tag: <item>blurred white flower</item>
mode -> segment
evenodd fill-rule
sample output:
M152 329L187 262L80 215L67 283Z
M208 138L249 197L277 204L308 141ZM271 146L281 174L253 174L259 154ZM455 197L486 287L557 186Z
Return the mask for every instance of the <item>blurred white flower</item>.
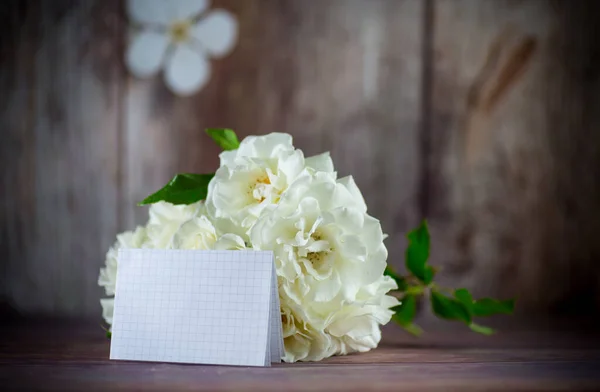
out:
M174 93L181 95L189 95L201 89L210 77L210 64L207 57L222 57L233 48L237 39L237 22L231 14L223 10L207 11L209 0L128 0L127 9L130 19L139 30L133 35L126 53L126 63L131 72L138 77L143 78L156 75L163 66L165 82Z

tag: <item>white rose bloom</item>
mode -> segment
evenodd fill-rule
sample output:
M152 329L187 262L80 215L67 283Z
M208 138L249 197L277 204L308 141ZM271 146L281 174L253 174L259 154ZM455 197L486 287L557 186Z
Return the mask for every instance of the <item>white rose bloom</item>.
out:
M237 150L227 151L220 154L221 165L210 183L206 204L208 213L221 231L234 233L245 236L265 207L279 202L280 197L299 175L306 172L323 171L334 177L333 165L328 153L305 159L302 151L293 148L291 135L282 133L272 133L264 136L250 136L244 139Z
M172 243L174 249L185 249L208 250L212 249L219 250L239 250L245 248L245 243L242 238L234 234L227 233L219 237L214 226L205 215L201 215L190 219L181 225L179 229L174 235Z
M174 248L174 239L175 235L180 229L182 225L194 217L201 216L204 212L204 204L200 202L188 205L175 205L165 202L160 202L151 205L149 211L149 221L147 227L147 234L151 244L150 248L165 249L169 249Z
M137 227L135 231L130 231L118 234L116 243L108 250L106 257L105 267L100 270L98 284L105 289L106 295L111 296L115 294L117 267L117 257L119 249L136 248L144 247L148 240L145 227ZM109 298L100 300L103 311L103 317L109 325L112 323L113 305L115 299Z
M291 326L300 332L286 339L286 360L318 360L331 355L368 350L375 347L380 339L379 325L389 322L392 312L388 309L398 304L396 299L385 294L396 287L392 279L383 277L387 256L383 235L379 221L367 215L364 199L350 176L336 181L324 172L300 176L289 188L276 206L271 206L265 210L250 232L251 242L256 249L274 251L279 282L283 314L290 313L294 318L294 323L284 322L285 335L289 335ZM298 341L303 341L310 346L306 348Z
M219 238L215 243L212 249L217 250L241 250L246 249L246 245L243 239L239 236L231 233L227 233L219 237Z
M354 352L364 352L376 348L381 338L380 325L388 324L394 312L389 309L400 304L396 298L385 294L390 291L398 288L395 282L390 277L381 276L379 280L359 290L356 301L345 305L336 312L334 308L332 316L328 321L327 332L333 336L336 347L335 352L342 355Z
M102 315L107 324L112 325L113 316L114 312L114 298L106 298L100 300L101 305L102 309Z
M204 207L201 202L190 205L174 205L163 201L152 205L149 212L150 218L147 227L139 227L133 232L126 232L118 235L116 244L108 250L105 268L101 269L98 283L105 288L106 294L110 296L115 294L118 249L124 248L188 249L205 250L238 250L246 247L243 239L237 235L231 234L218 235L217 230L204 214ZM112 324L114 298L101 299L101 305L103 309L103 317L108 324Z
M108 250L106 257L105 267L101 269L98 281L99 285L105 288L106 294L110 296L115 294L115 290L117 267L117 257L119 249L138 248L142 248L147 241L146 231L145 227L137 227L135 231L128 231L117 235L117 242Z
M335 354L336 345L333 343L331 335L316 329L310 324L306 322L308 317L301 306L290 300L286 293L280 290L282 325L285 353L282 359L286 362L307 361L317 361L331 356Z

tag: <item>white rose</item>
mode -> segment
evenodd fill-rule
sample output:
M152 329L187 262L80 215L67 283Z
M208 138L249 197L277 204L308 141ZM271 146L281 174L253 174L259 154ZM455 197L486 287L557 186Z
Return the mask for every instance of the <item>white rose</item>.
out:
M135 231L128 231L117 235L117 240L113 246L108 251L106 256L105 267L101 269L98 281L99 286L105 287L106 295L114 295L115 291L117 267L117 257L119 249L138 248L143 247L148 240L145 227L137 227Z
M336 347L330 335L321 330L316 329L310 324L305 321L308 317L302 307L289 299L286 294L280 290L282 324L285 352L283 359L285 362L308 361L317 361L334 355Z
M208 218L205 215L193 217L181 225L178 231L174 234L172 243L174 249L219 250L237 250L245 248L245 244L242 238L234 234L227 233L219 237L215 228Z
M274 158L282 154L294 152L294 147L292 143L293 139L291 135L283 133L274 132L263 136L249 136L242 140L237 150L225 151L219 155L220 161L220 167L224 166L235 167L238 163L238 158L250 158L267 159Z
M105 268L101 269L98 283L105 288L106 294L110 296L115 295L118 250L122 248L142 248L216 250L237 250L245 248L245 241L240 237L233 234L218 235L216 229L207 217L203 215L204 209L202 202L189 205L175 205L163 202L151 205L150 210L150 217L147 227L139 227L133 232L126 232L118 235L116 244L108 250ZM112 324L114 298L101 299L101 305L103 309L103 317L108 324Z
M394 298L384 295L396 285L391 279L383 277L387 256L383 235L379 221L367 215L364 199L350 176L336 181L325 173L302 175L290 186L277 205L267 207L250 232L250 239L256 249L274 251L281 294L282 309L288 309L295 318L294 328L302 327L301 332L313 337L304 341L311 346L299 352L298 338L286 339L286 358L294 360L317 360L335 354L344 354L355 351L364 351L376 346L380 338L379 325L388 322L392 313L389 308L398 304ZM329 339L314 338L323 334Z
M301 177L288 190L277 206L273 206L263 214L252 229L250 234L251 242L255 248L263 250L273 250L276 256L277 266L281 273L289 282L294 282L314 301L327 301L340 294L348 301L354 301L359 289L374 282L381 277L386 266L387 250L383 242L383 235L379 221L367 214L363 198L350 177L335 181L328 176L318 173Z
M337 311L334 310L326 328L327 332L331 334L336 345L335 352L342 355L354 352L364 352L376 348L381 338L380 325L385 325L390 321L394 312L389 309L400 304L395 297L385 295L390 291L398 288L396 284L390 277L382 276L379 280L359 290L356 301L346 304Z
M182 225L194 217L203 215L204 211L204 204L200 202L188 205L175 205L165 202L160 202L151 205L149 211L149 221L147 225L147 234L151 244L149 248L166 249L170 249L174 247L174 239L175 235L180 229Z
M273 133L263 136L251 136L244 139L237 150L220 153L221 166L210 183L206 203L208 213L222 232L231 232L244 236L266 206L278 203L281 196L299 175L307 171L322 171L334 176L333 165L328 153L305 159L301 150L294 149L291 135L280 133Z
M98 284L105 289L106 295L111 296L115 294L117 269L117 258L119 249L136 248L140 248L147 244L148 240L145 227L137 227L135 231L129 231L117 235L117 241L109 250L106 256L105 267L100 270ZM108 298L100 300L103 311L103 317L108 324L112 324L112 320L114 299Z
M106 298L100 300L101 305L102 309L102 315L107 324L112 325L113 316L114 312L114 298Z

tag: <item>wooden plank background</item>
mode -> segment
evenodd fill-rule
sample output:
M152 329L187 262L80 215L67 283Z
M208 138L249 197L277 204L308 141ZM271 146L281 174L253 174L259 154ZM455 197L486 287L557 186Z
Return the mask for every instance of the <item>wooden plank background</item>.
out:
M0 299L20 313L99 317L97 275L116 233L146 221L147 210L134 204L180 171L206 172L218 167L217 148L202 134L205 127L228 126L243 135L288 131L307 155L330 150L340 175L353 174L374 214L389 234L390 264L403 265L404 233L427 216L433 232L433 261L444 267L443 280L473 288L478 294L519 295L522 312L554 312L577 309L577 303L598 307L600 296L600 240L600 181L597 171L600 161L599 29L597 1L361 0L299 0L213 1L213 7L229 9L239 20L240 39L231 55L212 62L212 77L204 90L189 98L173 96L159 78L140 81L129 75L123 64L127 25L123 2L116 0L9 0L0 4L0 182L3 188L0 209Z

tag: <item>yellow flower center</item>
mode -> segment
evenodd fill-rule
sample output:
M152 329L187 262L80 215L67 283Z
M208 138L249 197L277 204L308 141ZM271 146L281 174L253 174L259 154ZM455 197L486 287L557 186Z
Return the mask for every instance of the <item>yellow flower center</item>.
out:
M271 185L271 181L266 173L259 177L252 183L249 185L248 192L258 203L262 203L266 199L265 195L267 191L267 186Z
M325 266L324 265L326 261L327 256L334 251L333 246L332 248L330 244L329 249L321 251L315 252L308 252L306 256L308 260L313 266L313 267L318 270ZM316 231L310 236L315 242L323 240L324 238L320 232Z
M175 43L179 43L184 42L188 40L190 36L190 29L192 25L188 20L179 21L175 22L170 26L169 33L172 39Z
M261 177L257 180L257 184L264 184L268 185L271 184L269 177L265 173L265 175Z
M307 258L313 266L317 269L322 265L324 256L326 255L326 252L320 251L322 252L310 252L307 254Z

